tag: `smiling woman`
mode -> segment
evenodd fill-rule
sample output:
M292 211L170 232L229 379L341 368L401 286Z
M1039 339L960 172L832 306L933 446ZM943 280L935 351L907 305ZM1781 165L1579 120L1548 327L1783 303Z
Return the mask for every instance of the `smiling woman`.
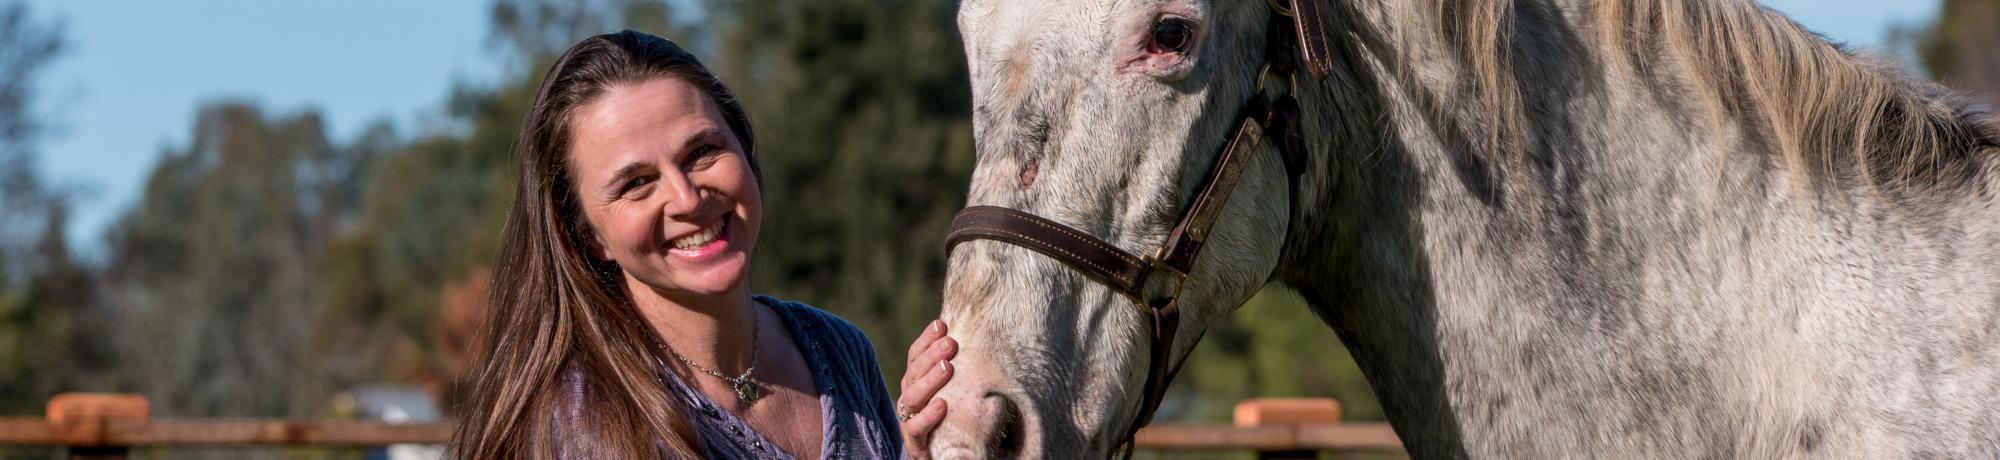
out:
M484 353L470 379L471 395L451 447L462 458L532 457L899 458L903 444L871 344L855 326L814 307L750 294L747 272L763 217L759 168L750 127L741 105L721 82L679 46L659 37L628 31L589 38L571 48L549 71L526 120L516 149L521 163L516 200L505 229L489 314L476 349ZM941 327L933 327L915 349L942 360L953 350ZM912 366L932 383L904 390L926 399L949 373L948 366ZM926 432L943 413L940 405L909 425Z

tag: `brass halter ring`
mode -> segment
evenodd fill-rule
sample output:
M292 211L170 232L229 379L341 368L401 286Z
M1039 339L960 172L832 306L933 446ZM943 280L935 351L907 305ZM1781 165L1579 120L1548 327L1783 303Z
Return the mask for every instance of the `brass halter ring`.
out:
M1124 292L1123 294L1141 310L1151 313L1155 308L1144 299L1147 285L1143 280L1150 280L1152 274L1164 273L1172 277L1174 283L1172 295L1166 299L1178 299L1182 296L1184 287L1189 275L1170 266L1166 265L1166 247L1162 246L1156 253L1146 259L1145 262L1149 272L1147 276L1143 278L1139 286L1135 286L1135 292Z
M1178 299L1182 296L1185 283L1189 275L1174 269L1166 265L1162 259L1156 258L1151 264L1152 269L1158 272L1163 272L1172 276L1174 281L1172 299Z
M1263 92L1265 89L1265 81L1270 72L1271 64L1267 62L1260 68L1256 82L1255 92ZM1288 94L1298 95L1298 88L1296 76L1296 71L1286 75L1288 82L1290 91Z
M1188 275L1167 267L1161 262L1153 262L1149 264L1154 272L1167 273L1174 281L1172 295L1166 299L1179 299L1182 295L1184 286ZM1142 294L1138 293L1124 292L1125 297L1129 300L1141 311L1149 314L1156 314L1157 308L1146 301Z
M1285 17L1296 17L1293 11L1278 4L1276 0L1266 0L1270 8L1275 12Z

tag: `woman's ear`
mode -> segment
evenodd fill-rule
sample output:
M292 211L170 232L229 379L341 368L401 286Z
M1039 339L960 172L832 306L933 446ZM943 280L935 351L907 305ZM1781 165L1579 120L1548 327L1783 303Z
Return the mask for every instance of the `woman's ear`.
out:
M590 256L602 261L612 261L612 257L606 243L601 234L594 229L587 221L579 217L575 225L589 236L583 242L586 247L584 248Z
M590 240L588 241L589 249L593 256L602 261L609 262L613 260L608 248L601 235L592 230Z

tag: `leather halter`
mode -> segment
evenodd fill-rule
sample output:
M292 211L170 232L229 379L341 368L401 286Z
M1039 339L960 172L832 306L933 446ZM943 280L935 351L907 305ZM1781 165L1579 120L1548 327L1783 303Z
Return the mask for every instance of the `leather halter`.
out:
M1288 190L1296 207L1296 186L1305 164L1302 137L1297 129L1298 105L1290 91L1271 102L1264 89L1266 77L1291 80L1297 67L1291 56L1295 50L1313 77L1323 78L1331 69L1325 32L1318 18L1321 0L1269 0L1273 12L1267 34L1266 63L1258 78L1256 91L1240 110L1235 127L1196 194L1164 243L1143 258L1078 229L1024 211L994 206L970 206L957 213L946 239L947 255L961 243L981 239L1005 242L1051 257L1126 296L1151 319L1152 338L1143 405L1120 444L1128 448L1135 433L1150 422L1182 361L1171 358L1179 327L1179 301L1184 284L1209 233L1259 144L1267 137L1276 139L1290 178ZM1164 273L1172 278L1172 296L1147 299L1146 287L1155 273ZM1289 9L1278 6L1280 1L1291 3Z

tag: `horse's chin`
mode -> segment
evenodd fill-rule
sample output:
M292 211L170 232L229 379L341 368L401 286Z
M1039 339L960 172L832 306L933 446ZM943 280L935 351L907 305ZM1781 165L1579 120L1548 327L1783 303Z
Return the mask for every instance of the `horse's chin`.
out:
M933 445L931 455L932 459L941 460L978 459L983 458L973 449L962 445L942 446Z
M1057 451L1045 452L1035 449L1030 449L1021 453L1016 457L1005 457L991 452L961 444L933 444L930 454L932 459L943 460L1009 458L1031 459L1036 458L1051 458L1055 459L1072 458L1108 458L1112 450L1095 446L1086 450L1077 450L1067 453Z
M941 460L964 459L1045 459L1106 458L1113 451L1097 442L1079 443L1043 439L1040 432L1012 434L1024 438L1013 444L984 435L975 430L965 430L955 426L945 425L936 430L930 446L930 458Z

